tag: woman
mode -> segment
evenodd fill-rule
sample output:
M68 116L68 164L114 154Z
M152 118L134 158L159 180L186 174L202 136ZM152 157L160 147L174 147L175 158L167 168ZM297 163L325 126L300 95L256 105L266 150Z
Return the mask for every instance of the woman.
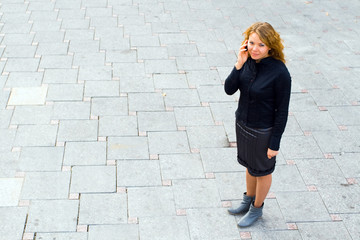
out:
M251 226L262 214L265 199L269 191L272 180L272 173L275 169L276 157L278 153L281 137L286 125L291 88L291 78L285 64L282 41L279 35L269 23L263 22L257 22L252 25L244 32L245 40L240 48L237 61L231 73L225 81L225 91L229 96L240 90L240 97L236 114L236 129L238 156L237 155L238 162L246 168L246 191L243 196L243 200L238 208L228 209L229 213L234 215L243 213L247 213L240 220L238 224L241 227Z

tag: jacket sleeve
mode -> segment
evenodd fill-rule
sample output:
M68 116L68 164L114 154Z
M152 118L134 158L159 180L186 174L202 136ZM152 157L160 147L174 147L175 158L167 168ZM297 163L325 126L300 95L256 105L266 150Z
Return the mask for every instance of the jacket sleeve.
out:
M291 90L291 78L289 72L286 70L281 73L279 77L275 82L275 92L276 96L275 103L276 104L274 125L272 133L270 140L269 148L275 151L279 150L280 145L280 141L286 125L288 116L288 112Z
M225 81L224 87L226 94L231 95L233 95L239 89L240 85L239 79L240 75L240 74L243 70L243 66L240 70L238 70L234 67L232 71Z

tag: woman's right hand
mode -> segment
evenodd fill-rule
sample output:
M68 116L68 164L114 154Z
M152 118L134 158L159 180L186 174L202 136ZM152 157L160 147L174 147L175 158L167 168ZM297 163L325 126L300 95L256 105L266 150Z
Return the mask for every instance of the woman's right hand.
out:
M248 41L249 40L245 41L243 45L241 46L239 50L237 62L236 62L235 66L237 70L241 69L243 65L247 60L248 56L248 53L246 48L247 46Z

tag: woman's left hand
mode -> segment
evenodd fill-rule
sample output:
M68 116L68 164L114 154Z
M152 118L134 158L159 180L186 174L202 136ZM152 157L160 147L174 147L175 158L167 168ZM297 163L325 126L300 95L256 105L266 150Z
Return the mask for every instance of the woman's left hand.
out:
M267 156L270 160L271 158L276 156L279 152L280 151L276 151L269 149L271 148L268 148L267 155Z

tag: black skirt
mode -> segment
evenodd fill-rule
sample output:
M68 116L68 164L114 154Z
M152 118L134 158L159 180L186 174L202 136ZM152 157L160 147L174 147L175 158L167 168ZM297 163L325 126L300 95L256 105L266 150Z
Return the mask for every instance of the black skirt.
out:
M238 154L237 158L239 163L248 169L249 174L253 176L264 176L272 173L275 169L276 157L268 159L267 154L269 142L271 135L272 128L262 129L256 129L247 127L243 123L236 121L236 128L237 146Z

